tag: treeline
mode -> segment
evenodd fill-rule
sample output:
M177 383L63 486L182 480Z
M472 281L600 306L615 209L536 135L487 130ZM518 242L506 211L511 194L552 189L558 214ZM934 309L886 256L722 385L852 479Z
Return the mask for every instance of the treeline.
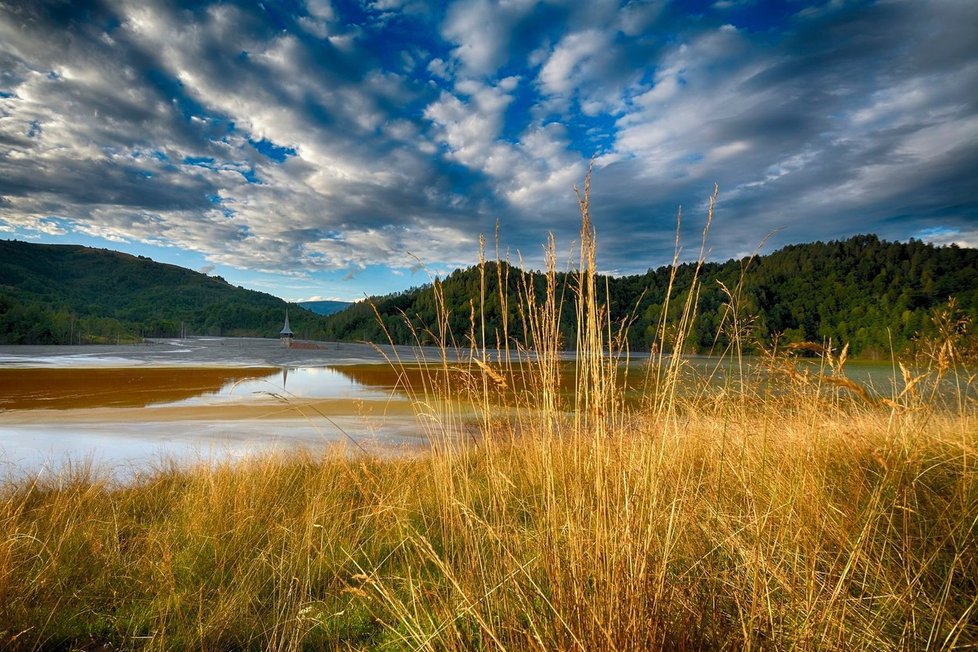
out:
M853 354L871 357L912 348L918 336L930 334L933 313L953 298L961 315L978 322L978 250L930 245L919 241L889 243L867 234L843 241L794 245L755 259L703 264L695 321L687 343L687 352L722 351L734 335L728 314L732 303L737 310L739 330L748 349L755 343L817 341L849 342ZM277 297L229 285L223 279L121 253L70 245L45 245L0 240L0 343L111 343L180 335L277 336L287 304ZM438 305L431 285L364 301L325 318L294 305L289 306L292 328L301 338L402 343L432 343L438 336ZM458 345L466 345L474 309L477 323L484 323L486 345L502 344L504 320L511 341L525 342L518 298L529 284L539 298L544 293L544 276L489 262L484 270L484 303L479 302L482 284L478 267L456 271L439 283L450 330ZM628 342L633 351L647 351L655 340L672 269L663 267L639 275L599 278L598 286L616 324L628 323ZM696 269L692 263L678 267L665 323L676 323ZM573 276L558 274L558 294L564 297L561 320L565 347L574 344ZM499 280L506 284L505 301L500 301Z
M73 245L47 245L0 240L0 343L27 344L108 343L136 341L144 337L173 337L181 335L250 336L274 337L280 331L287 306L292 327L299 337L315 338L322 335L322 317L270 295L230 285L222 279L128 254Z
M978 320L978 250L930 245L919 241L892 243L867 234L842 241L793 245L759 258L705 264L702 269L696 319L687 342L688 352L718 352L729 344L737 327L748 350L778 340L783 343L807 341L849 343L852 354L873 358L913 347L919 336L931 330L933 313L953 298L962 317ZM499 278L507 285L508 334L514 341L524 341L517 299L522 284L530 283L541 297L545 281L541 274L526 275L517 269L489 263L484 271L485 301L480 304L481 276L478 267L457 271L440 282L450 330L459 345L464 345L470 332L470 317L474 308L478 324L484 318L487 345L494 346L502 339L503 313L499 296ZM436 297L431 286L363 301L325 320L326 339L387 341L388 336L397 343L432 342L438 331ZM616 324L628 322L628 341L633 351L648 351L655 340L672 271L667 266L640 275L601 278L597 284ZM692 282L696 265L683 263L677 270L666 323L676 323ZM563 341L572 345L575 337L571 277L560 273L557 292L565 297L562 309ZM725 317L735 306L738 322Z

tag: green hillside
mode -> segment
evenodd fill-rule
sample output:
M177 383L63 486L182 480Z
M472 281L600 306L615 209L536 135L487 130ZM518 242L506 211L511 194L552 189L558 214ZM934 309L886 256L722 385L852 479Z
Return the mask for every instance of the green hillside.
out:
M129 341L143 337L170 337L178 334L275 337L281 328L287 304L282 300L267 294L232 286L219 277L212 277L176 266L113 251L70 245L48 245L0 240L0 343L83 343ZM294 305L288 305L291 324L298 337L321 337L321 317Z
M697 316L689 342L691 352L716 351L730 340L729 328L720 326L729 300L723 288L734 291L743 277L738 313L748 341L768 343L777 335L782 342L817 341L849 342L853 354L874 357L912 346L915 336L930 329L932 312L954 297L964 317L978 319L978 250L935 246L916 241L895 244L867 234L836 242L793 245L751 261L741 260L704 264ZM632 350L649 351L659 320L671 270L663 267L644 274L598 280L599 289L607 287L612 316L616 322L634 318L628 333ZM416 332L435 328L435 301L430 285L400 293L372 299L390 335L397 343L411 343L414 337L401 314L409 316ZM461 345L469 331L470 299L475 298L477 311L480 281L478 268L455 272L441 282L447 307L451 310L450 328ZM371 306L363 302L326 319L326 339L387 341ZM487 342L494 345L502 328L496 266L491 263L486 272L486 306ZM678 269L671 310L678 310L688 293L695 266L686 263ZM508 317L510 337L522 342L522 324L512 297ZM564 305L564 342L574 342L571 293ZM516 298L522 272L509 268L509 296ZM543 276L534 275L538 296L542 293ZM558 286L567 287L567 275L559 275Z
M978 250L935 246L919 242L889 243L872 236L857 236L846 241L793 245L756 259L704 264L697 317L689 343L690 351L707 352L726 345L730 331L720 325L729 300L722 288L735 289L743 277L739 314L748 332L748 341L770 342L776 334L783 342L820 341L849 342L854 355L874 356L911 347L916 334L928 332L933 311L953 297L964 316L978 320ZM44 245L0 240L0 343L126 342L141 337L169 337L181 334L275 337L279 331L287 304L277 297L229 285L223 279L113 251L69 245ZM618 322L630 318L629 342L634 351L647 351L654 338L671 270L665 266L640 275L600 278L599 287L608 291L612 317ZM298 337L344 340L387 341L370 304L362 301L326 318L295 305L289 306L291 324ZM435 303L431 285L372 299L395 343L414 343L414 336L401 315L407 315L424 342L426 328L435 329ZM516 302L524 272L491 263L486 268L486 342L494 346L503 331L496 278L508 278L510 338L523 341L522 325ZM441 282L453 332L460 345L469 332L470 301L478 308L479 269L456 271ZM695 266L687 264L678 268L671 311L679 309L688 290ZM566 289L564 342L574 342L571 293ZM544 279L538 273L526 276L542 294ZM561 273L557 285L567 288L569 277Z

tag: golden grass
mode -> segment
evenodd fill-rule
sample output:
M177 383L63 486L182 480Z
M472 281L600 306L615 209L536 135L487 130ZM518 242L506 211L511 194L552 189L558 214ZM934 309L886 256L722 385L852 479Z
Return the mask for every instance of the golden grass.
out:
M529 341L511 344L506 333L485 333L474 301L468 341L457 345L444 320L432 328L442 352L408 388L432 445L430 455L384 460L335 450L321 457L299 454L197 468L160 468L127 487L111 487L91 469L81 468L53 480L7 483L0 498L0 646L13 649L328 649L583 649L964 649L978 645L978 430L971 380L957 381L954 400L939 400L952 365L926 375L897 372L898 389L885 403L845 376L845 355L823 346L818 370L799 369L791 351L772 351L765 365L745 365L737 348L727 352L736 372L690 385L682 356L673 356L695 314L695 287L683 304L681 326L662 324L652 359L637 383L623 372L622 326L609 323L594 277L595 240L584 186L582 254L571 296L555 296L556 254L551 241L545 294L525 282L515 299ZM562 388L558 315L561 301L575 302L578 324L573 392ZM736 289L731 292L730 320L736 324Z
M0 510L0 618L5 646L29 648L109 642L118 647L157 649L368 647L386 648L625 649L744 647L821 649L946 648L975 642L978 563L977 423L973 417L916 413L896 417L883 412L825 415L760 409L746 418L719 410L658 422L634 419L605 442L584 435L553 438L503 432L466 448L444 447L417 459L279 457L193 470L163 469L130 488L112 488L81 470L47 486L38 483L7 487Z

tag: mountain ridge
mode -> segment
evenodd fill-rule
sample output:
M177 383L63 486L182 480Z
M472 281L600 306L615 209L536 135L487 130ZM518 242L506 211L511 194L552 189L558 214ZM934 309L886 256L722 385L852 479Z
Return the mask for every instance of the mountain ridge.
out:
M222 277L214 277L174 265L112 250L65 244L41 244L12 240L0 240L0 343L19 344L96 343L137 340L143 337L167 337L185 334L277 337L288 308L293 331L300 337L317 337L321 332L321 317L272 295L230 285Z
M951 246L940 247L914 240L905 243L888 242L870 234L839 240L789 245L763 256L703 263L696 321L687 342L689 352L717 352L730 343L732 334L722 315L730 301L723 288L734 290L743 278L739 309L741 324L750 323L748 349L758 350L776 338L785 343L830 340L839 345L849 342L852 354L867 357L883 357L891 350L911 349L916 337L927 332L934 312L953 298L962 317L978 322L978 250ZM431 284L358 303L325 319L325 336L329 339L354 339L386 342L388 337L400 345L433 340L427 332L436 322ZM663 266L642 274L599 278L597 285L607 301L615 324L631 318L627 341L632 350L648 352L654 340L672 268ZM477 314L486 314L487 341L495 345L503 319L499 303L496 263L489 263L486 272L486 303L479 309L480 274L477 267L458 270L439 282L449 314L449 328L456 338L464 338L470 331L471 298ZM676 323L696 266L687 262L678 266L667 322ZM512 305L518 289L515 279L525 273L510 267L508 323L509 337L522 342L521 318ZM566 300L561 318L564 344L574 341L572 304ZM537 297L543 292L543 276L532 271ZM569 276L558 273L558 292L566 289Z
M389 336L398 344L429 343L436 318L431 284L355 303L327 318L268 294L230 285L225 280L140 256L76 245L50 245L0 239L0 343L106 342L182 334L276 337L288 308L293 329L300 338L387 342ZM927 332L933 312L953 298L962 317L978 322L978 250L952 246L940 247L914 240L904 243L884 241L873 235L859 235L844 240L796 244L753 258L703 263L696 321L688 341L688 352L714 352L729 344L731 333L722 316L730 301L723 288L733 289L743 280L738 308L742 322L750 325L748 342L769 343L775 336L783 342L831 340L838 344L849 342L852 354L872 357L912 347L916 336ZM598 284L616 323L631 317L627 343L634 351L648 350L655 337L671 269L664 265L641 274L600 278ZM479 307L479 271L477 266L458 270L439 281L449 312L449 328L460 343L469 334L471 306ZM497 275L507 275L509 336L518 342L524 337L515 303L522 277L531 279L540 297L544 277L538 272L525 272L502 264ZM502 316L498 294L496 263L487 263L485 305L487 345L500 344ZM668 319L673 321L689 287L695 265L688 263L678 266ZM566 301L562 317L564 342L574 342L572 302ZM571 276L561 272L557 281L564 292Z
M327 316L343 310L349 307L353 302L333 300L318 300L314 301L304 301L298 302L298 305L319 315Z

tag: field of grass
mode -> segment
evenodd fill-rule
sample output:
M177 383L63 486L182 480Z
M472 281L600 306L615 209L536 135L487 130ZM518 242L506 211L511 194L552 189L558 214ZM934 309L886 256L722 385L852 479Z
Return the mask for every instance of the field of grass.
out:
M682 349L683 331L695 317L695 300L687 300L680 324L666 324L640 387L621 387L622 338L594 297L594 238L584 191L579 283L572 297L526 287L517 298L530 338L495 359L491 350L508 347L506 333L482 333L474 302L470 334L451 334L435 323L430 332L446 349L463 340L463 365L429 359L426 375L410 389L433 450L412 458L379 459L335 451L318 458L303 453L200 468L158 468L127 487L112 486L84 466L55 479L8 482L0 494L0 647L12 649L477 649L598 650L701 649L975 649L978 641L978 429L973 379L962 372L957 329L931 347L927 365L895 365L892 395L875 396L845 376L845 352L811 345L820 365L799 370L790 351L772 350L763 370L744 364L718 384L705 378L699 390L680 383L685 361L662 351ZM574 392L563 391L554 317L559 301L574 301L578 317ZM736 289L730 288L729 327L740 333ZM623 400L624 391L641 392L643 401ZM737 362L736 345L725 356Z

